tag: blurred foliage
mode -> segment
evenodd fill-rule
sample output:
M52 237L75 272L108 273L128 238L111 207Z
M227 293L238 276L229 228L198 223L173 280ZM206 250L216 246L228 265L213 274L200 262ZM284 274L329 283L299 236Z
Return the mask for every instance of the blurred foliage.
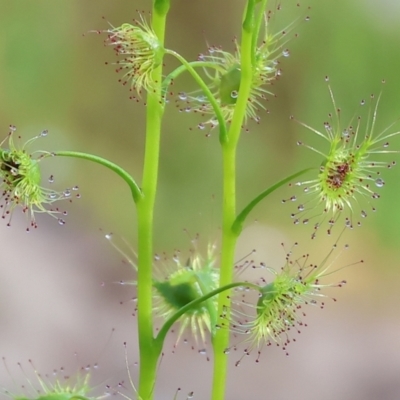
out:
M94 33L139 17L137 9L147 16L150 0L86 0L50 1L2 0L0 18L0 129L6 137L9 124L15 124L24 141L48 128L50 135L36 143L37 148L52 151L59 149L91 152L106 157L132 172L140 184L144 139L144 99L138 103L129 99L129 89L117 83L112 49L103 47L105 36ZM312 162L318 165L321 157L295 145L299 139L319 148L325 144L318 137L289 119L290 115L320 130L333 109L324 77L328 75L344 124L358 113L360 100L383 91L377 126L383 129L400 118L400 78L399 26L400 4L397 0L309 0L296 7L297 0L282 0L282 9L272 20L271 27L281 29L297 18L294 30L300 36L287 44L292 55L281 60L282 77L272 88L277 97L268 99L260 124L252 123L241 139L238 157L238 205L239 209L266 187ZM98 231L99 227L130 239L135 236L136 218L130 195L123 181L101 167L81 160L51 158L42 163L49 175L54 173L59 190L79 184L82 199L71 204L67 226L61 228L47 216L39 220L39 233L21 240L20 232L26 227L17 220L4 237L22 253L4 252L2 263L10 269L9 276L3 271L3 284L0 294L13 300L2 300L2 331L13 339L2 341L8 352L14 346L20 357L26 357L25 351L44 353L35 340L43 336L46 354L57 359L56 351L70 350L72 345L64 344L66 337L79 343L92 340L94 333L110 329L110 316L117 313L111 306L121 299L120 289L107 286L105 300L79 301L77 294L98 290L99 282L115 282L121 280L121 273L111 249L92 251L103 244ZM365 257L370 261L363 266L345 269L345 276L353 283L340 294L343 301L331 308L322 327L315 321L309 344L305 334L302 338L306 353L300 364L275 359L259 368L232 369L231 381L243 387L258 387L267 375L273 383L277 374L283 377L279 393L300 388L299 384L286 384L299 376L306 391L318 383L325 385L326 377L316 376L320 371L339 377L346 375L359 395L347 397L339 394L348 387L340 381L320 390L324 398L390 398L373 392L370 387L394 387L398 397L398 368L385 369L398 339L398 270L400 226L399 191L400 166L386 172L376 215L369 217L364 227L347 236L357 254L343 264ZM179 91L196 89L191 78L186 75L174 85L164 124L160 170L160 182L155 225L155 252L177 248L185 250L190 246L183 227L193 236L199 231L203 237L218 238L221 196L221 160L217 133L208 138L197 127L199 116L179 112L174 99ZM234 49L233 38L238 37L244 0L171 0L172 5L167 32L167 46L193 60L210 45L220 45L227 51ZM268 261L279 256L282 250L271 250L273 240L287 234L296 241L311 233L293 226L289 207L280 203L294 192L284 188L255 209L250 218L262 222L243 232L246 245L238 244L245 255L254 247L268 254ZM165 378L166 386L192 379L202 388L211 367L207 362L202 380L192 377L193 368L169 368L168 374L177 374L176 379ZM69 285L61 262L78 277ZM41 327L48 321L57 328L56 334ZM19 308L7 309L11 301L17 303L16 294L20 301ZM176 61L166 58L166 70L176 65ZM391 148L400 148L400 138L393 138ZM125 313L114 325L121 326L127 321ZM54 296L65 291L64 304ZM31 284L44 282L42 291ZM364 356L374 348L369 362ZM57 231L57 240L47 241ZM381 344L389 346L381 355ZM278 1L270 0L271 7L276 7ZM303 20L307 14L312 18L308 23ZM42 262L37 253L49 258ZM357 381L353 371L361 371ZM27 252L27 242L34 244ZM55 307L45 312L45 305ZM20 318L24 310L29 317ZM330 245L330 237L322 243ZM378 352L383 364L377 362ZM320 354L328 354L328 361ZM39 297L43 302L35 305Z

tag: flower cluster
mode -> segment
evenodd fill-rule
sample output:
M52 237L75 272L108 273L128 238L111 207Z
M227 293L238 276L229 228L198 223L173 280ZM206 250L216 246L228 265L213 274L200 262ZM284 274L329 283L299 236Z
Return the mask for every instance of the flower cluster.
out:
M265 109L263 102L271 92L267 88L280 76L282 72L279 66L279 60L281 56L287 57L291 54L285 46L289 30L283 30L274 34L270 33L269 24L271 14L267 14L265 18L265 33L262 42L255 50L252 74L251 90L248 99L245 122L249 119L259 122L258 110ZM202 63L209 87L219 106L226 122L231 122L237 99L239 95L241 78L241 50L239 45L235 40L235 52L231 54L216 46L210 46L206 54L200 54L197 61ZM180 93L178 102L183 101L184 105L180 107L181 111L198 113L202 115L212 115L209 119L198 125L199 129L204 129L207 124L213 128L219 124L213 107L203 92L196 92L191 94Z
M273 281L262 277L257 284L243 282L234 292L232 309L223 313L227 322L217 326L217 307L216 296L185 311L179 319L180 325L176 342L180 340L185 331L190 333L198 343L199 337L205 345L207 332L213 335L216 328L230 329L235 333L247 335L246 342L250 342L248 353L255 347L260 348L265 344L278 343L285 350L290 341L288 332L292 329L299 329L303 324L302 319L305 315L301 307L308 304L324 307L322 299L327 297L320 291L325 288L341 287L347 282L343 281L331 283L321 282L325 277L333 273L332 267L343 250L333 258L332 254L337 251L337 241L326 257L318 264L311 263L309 253L296 258L292 257L297 243L287 252L284 266L278 271L260 264L259 268L268 271L273 277ZM154 314L166 321L191 302L218 288L219 278L219 270L215 265L214 249L210 246L205 260L198 252L194 252L183 264L177 252L172 259L156 256L155 259L153 284L154 294ZM236 275L240 275L246 268L257 269L257 265L246 256L245 260L235 266ZM105 236L111 243L136 270L136 263L113 242L111 233ZM247 296L255 290L259 298L248 301ZM345 245L343 249L347 249L349 245Z
M212 247L210 247L206 259L203 259L200 254L196 253L192 254L183 265L178 256L173 256L174 265L170 265L166 270L164 267L162 273L163 277L155 278L153 284L155 291L155 308L156 314L167 320L183 307L195 300L218 288L219 276L219 270L215 265L215 258ZM180 325L177 342L188 327L197 342L199 337L204 344L206 341L206 332L213 333L216 323L217 304L215 297L190 308L180 319ZM160 271L155 275L161 275Z
M39 388L35 388L33 384L29 381L28 389L32 389L30 394L18 395L14 394L7 390L3 393L9 398L16 400L74 400L78 399L83 400L94 400L102 398L102 396L96 397L89 396L89 394L92 389L89 384L90 375L89 373L79 374L73 377L65 376L52 382L50 380L43 378L39 372L34 368L35 375L39 385ZM29 361L33 367L32 361L29 360ZM57 373L54 371L53 375Z
M275 342L285 350L290 341L289 332L293 329L298 331L304 324L302 318L306 315L302 309L304 305L319 305L322 309L325 303L321 300L326 297L320 290L329 287L341 287L347 282L326 283L320 282L324 277L331 274L331 267L339 255L331 259L331 255L337 247L336 243L327 256L318 265L311 263L309 253L293 260L292 251L287 252L285 264L279 271L261 265L273 276L273 280L268 283L264 277L260 286L259 296L256 307L252 303L246 305L255 310L255 315L250 315L246 312L236 311L232 314L238 319L232 325L236 332L243 333L249 336L247 340L251 343L250 348L257 347Z
M165 321L170 318L184 306L214 290L218 287L219 279L219 269L215 266L216 258L214 252L214 246L210 245L205 259L198 251L194 251L183 264L177 252L171 259L155 255L154 264L153 290L154 310L155 316ZM180 340L185 330L189 330L197 342L200 338L202 343L206 343L206 333L214 331L216 323L217 304L215 297L188 309L179 319L180 325L176 342ZM137 271L137 264L129 254L132 250L125 251L114 240L113 234L106 234L105 237L133 268ZM137 285L136 281L127 283ZM125 285L126 282L119 282Z
M2 219L8 218L8 227L11 223L11 220L14 209L20 206L23 212L27 215L29 221L28 232L30 227L37 228L35 213L46 213L56 218L61 226L66 222L58 216L67 214L58 209L48 208L49 204L51 207L56 201L66 199L71 199L73 190L77 190L77 187L60 192L54 191L41 186L41 173L39 163L46 156L52 155L43 151L36 157L32 154L27 153L28 146L36 139L47 135L47 131L43 131L40 135L33 138L20 147L15 144L13 137L15 131L15 127L11 126L10 131L6 138L0 143L0 177L2 181L0 184L1 196L0 208L2 209ZM49 180L51 182L55 179L51 176Z
M136 25L125 23L118 27L113 27L105 31L108 35L104 43L113 47L117 56L123 58L116 62L117 67L117 72L125 72L123 76L120 80L123 84L130 82L131 89L134 88L140 95L142 88L146 91L152 90L154 86L152 75L153 70L157 68L161 63L163 58L164 50L154 32L141 15L140 21L136 21Z
M327 152L323 152L302 142L298 143L321 155L323 159L317 175L314 179L296 182L296 186L303 187L304 199L297 207L297 211L291 214L295 224L306 224L315 218L313 238L320 226L326 221L329 226L328 231L330 235L333 226L342 214L346 211L345 226L351 228L355 225L361 225L360 221L353 221L355 205L360 207L360 217L365 218L369 212L362 207L362 198L366 199L368 203L381 197L376 190L383 187L385 183L381 176L380 170L390 168L395 165L394 161L383 161L376 159L377 155L397 152L389 150L389 139L399 134L399 131L388 133L392 125L376 134L376 126L377 110L379 103L378 99L365 124L360 116L346 126L342 125L340 119L340 109L336 107L332 92L330 88L329 89L335 111L333 115L329 113L329 121L324 123L324 131L320 131L300 122L303 126L325 140L329 146ZM282 202L297 201L297 196L293 196ZM370 210L376 211L373 205Z

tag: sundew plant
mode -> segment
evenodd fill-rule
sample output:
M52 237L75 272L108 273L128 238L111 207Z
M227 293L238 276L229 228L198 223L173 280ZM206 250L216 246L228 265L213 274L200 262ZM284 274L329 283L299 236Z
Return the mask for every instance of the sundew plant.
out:
M69 229L67 210L73 210L85 189L73 185L62 190L53 188L54 176L44 176L43 166L71 158L95 164L125 183L131 198L129 213L136 216L135 224L130 227L133 240L120 246L112 233L105 233L105 241L117 249L130 267L131 277L123 290L130 290L135 300L138 346L138 371L133 374L126 358L127 381L105 387L103 395L94 394L87 373L51 380L34 370L36 380L25 393L2 389L4 395L15 400L89 400L112 396L133 400L155 400L159 371L169 367L161 362L168 338L172 337L177 347L188 341L209 359L213 377L207 382L208 398L214 400L228 399L229 374L228 363L233 356L236 367L248 363L246 355L251 355L261 369L268 361L269 346L279 346L285 355L306 324L307 309L311 307L324 308L325 303L340 296L338 289L345 286L347 268L365 263L362 256L354 254L351 262L342 260L356 232L369 223L368 216L380 212L379 199L384 195L383 188L395 168L400 149L395 142L400 132L396 123L384 125L379 120L382 92L364 99L354 114L341 110L333 82L321 71L331 109L329 115L320 115L321 126L316 126L288 110L287 119L301 135L296 150L305 158L301 168L295 168L286 175L274 168L254 171L254 177L262 176L257 194L250 194L239 185L239 157L254 157L237 151L255 125L268 135L284 136L285 132L270 132L267 117L269 105L276 100L275 91L285 76L285 66L292 60L291 43L302 39L298 32L312 24L312 9L306 4L290 4L297 16L291 21L280 24L281 12L288 4L265 0L243 0L243 11L230 46L222 47L205 41L196 58L189 58L178 48L169 47L170 14L179 3L174 0L148 0L148 10L133 12L122 24L99 18L100 27L89 27L84 39L103 47L110 79L121 83L133 109L140 108L146 122L144 130L133 128L135 135L143 140L143 166L138 170L128 168L130 163L93 154L90 145L81 151L58 148L42 150L48 130L43 130L31 139L25 139L25 134L11 124L1 143L0 168L2 194L0 205L4 228L19 229L17 214L25 217L24 229L34 235L41 226L39 214L47 214L62 229ZM214 198L221 218L210 219L214 225L209 238L201 237L188 256L175 251L173 257L164 257L155 246L155 236L174 237L173 228L158 232L156 207L160 188L164 137L164 118L166 114L195 122L189 133L202 136L218 149L221 194ZM236 258L237 243L244 229L262 212L273 215L275 206L287 210L285 223L300 239L277 247L276 252L284 256L280 266L252 260L252 254L240 259ZM196 398L196 393L177 390L162 397L171 399ZM314 257L306 246L316 242L321 254ZM179 196L191 197L191 191L181 187ZM247 387L248 399L255 398L251 387ZM193 160L197 162L196 147L186 151L193 151ZM188 231L197 229L187 220ZM115 197L113 207L120 207ZM208 163L207 153L201 161Z

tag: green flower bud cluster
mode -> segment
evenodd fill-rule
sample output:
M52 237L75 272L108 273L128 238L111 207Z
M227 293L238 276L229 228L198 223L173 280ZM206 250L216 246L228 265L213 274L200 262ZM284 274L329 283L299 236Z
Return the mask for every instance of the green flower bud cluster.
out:
M145 91L154 90L155 85L153 81L152 72L161 64L164 53L164 49L161 45L157 37L142 16L140 20L134 25L125 23L118 27L113 27L105 31L108 35L105 41L105 44L113 47L115 52L118 57L122 57L116 63L117 67L117 72L124 72L123 77L119 80L124 84L129 83L131 88L136 90L140 94L143 88Z
M387 133L391 126L380 132L376 132L377 109L379 104L380 95L373 110L364 124L362 117L358 117L356 121L352 121L346 126L341 125L340 110L336 105L331 89L329 89L335 113L329 115L330 121L324 123L325 131L320 131L301 122L300 124L328 142L328 150L324 152L298 141L299 145L305 146L323 157L317 176L313 179L297 182L295 186L303 187L304 199L297 207L297 211L291 214L294 224L308 224L311 220L315 220L313 225L314 229L312 236L314 239L317 231L324 222L328 224L327 233L331 234L333 227L341 215L345 214L344 227L351 228L362 225L354 214L356 207L361 208L359 215L363 218L367 217L368 212L363 205L363 200L367 205L380 198L379 189L383 187L385 182L381 175L381 170L389 169L396 165L395 161L384 161L376 158L380 155L386 155L390 153L398 153L398 151L389 149L389 139L399 135L398 131ZM297 201L297 196L293 195L288 199L282 201L289 202ZM375 206L370 206L371 211L376 211ZM366 101L362 101L363 106Z
M215 257L210 246L207 257L205 260L197 253L192 255L185 264L181 263L178 257L174 257L174 266L170 267L170 271L166 276L163 272L164 278L155 278L153 283L154 289L155 313L166 321L182 308L191 302L204 296L218 287L219 279L219 270L215 265ZM201 337L202 343L206 343L206 333L213 333L216 325L217 305L215 297L193 306L179 318L180 325L177 339L177 343L187 327L197 342Z
M245 123L249 120L260 121L258 111L265 108L262 101L266 100L267 96L272 94L268 88L282 73L279 63L280 57L289 57L289 49L284 48L288 31L284 30L271 35L268 23L270 16L266 16L264 29L265 33L262 43L256 48L252 70L251 87L245 117ZM242 78L241 65L241 52L239 44L235 42L235 53L229 53L216 46L210 46L206 54L198 55L198 61L204 65L204 71L208 81L208 85L220 108L226 122L231 122L240 90L240 83ZM212 115L212 117L199 125L200 130L204 128L206 123L213 128L218 125L213 107L201 91L192 94L180 93L178 99L184 101L185 106L182 110L186 112L192 111L204 115Z
M57 208L52 208L53 204L58 201L72 198L72 191L79 189L76 187L60 192L48 189L41 185L42 178L40 168L40 163L43 159L52 154L45 152L37 152L39 155L35 157L35 153L31 154L27 152L28 147L36 138L47 136L47 131L43 131L40 135L33 138L20 147L15 144L13 137L15 131L15 127L11 125L9 134L6 138L0 145L0 177L1 179L0 188L2 195L0 207L2 208L2 218L8 220L7 225L10 226L13 212L15 208L21 207L23 212L27 215L28 220L28 224L27 230L37 227L35 213L46 213L56 218L60 225L64 225L65 221L61 216L66 215L66 212L61 211ZM51 183L55 179L51 176L49 180ZM79 197L78 193L75 197Z
M64 378L64 383L57 379L54 383L45 381L35 368L35 374L40 387L40 389L33 388L33 385L30 381L30 385L33 390L31 395L15 395L6 390L5 395L14 400L100 400L104 396L96 397L89 396L89 394L92 389L89 384L90 374L87 373L83 376L79 374L75 377L70 377ZM72 385L71 381L77 382Z

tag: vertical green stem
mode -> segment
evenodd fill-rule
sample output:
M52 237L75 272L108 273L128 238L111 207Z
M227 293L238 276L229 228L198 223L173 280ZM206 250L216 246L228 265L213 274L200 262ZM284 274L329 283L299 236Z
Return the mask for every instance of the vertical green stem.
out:
M236 152L242 126L246 112L249 95L251 88L253 75L252 62L252 30L247 28L242 29L241 52L241 80L239 94L234 113L228 134L228 140L222 144L223 160L223 217L222 248L220 274L220 286L224 286L230 284L233 279L234 255L237 238L237 235L233 232L232 227L236 217ZM218 326L226 326L216 331L213 342L214 354L214 369L212 395L212 400L223 400L225 397L225 393L227 370L227 356L224 351L229 347L229 330L227 326L229 324L229 312L231 304L230 297L225 293L219 295L218 306L218 313L219 317Z
M234 255L237 237L233 232L231 228L236 216L236 178L235 174L236 162L236 146L224 146L223 151L223 177L224 181L223 194L223 219L222 248L220 272L220 281L219 286L221 287L232 282L233 275ZM224 350L229 347L229 327L224 328L228 323L222 316L230 308L230 301L226 292L219 295L218 306L218 314L219 318L217 326L222 327L216 331L213 342L214 358L213 384L212 391L212 400L224 400L227 371L227 356Z
M154 339L152 307L152 277L153 255L153 217L158 175L161 124L164 108L161 96L162 64L152 74L153 82L157 82L157 89L147 94L146 139L142 187L143 197L137 202L138 224L138 276L137 280L139 349L140 353L139 385L138 392L141 400L151 400L153 397L158 359L161 352L161 347ZM153 7L152 20L152 27L162 45L164 40L166 18L166 12L160 13Z

